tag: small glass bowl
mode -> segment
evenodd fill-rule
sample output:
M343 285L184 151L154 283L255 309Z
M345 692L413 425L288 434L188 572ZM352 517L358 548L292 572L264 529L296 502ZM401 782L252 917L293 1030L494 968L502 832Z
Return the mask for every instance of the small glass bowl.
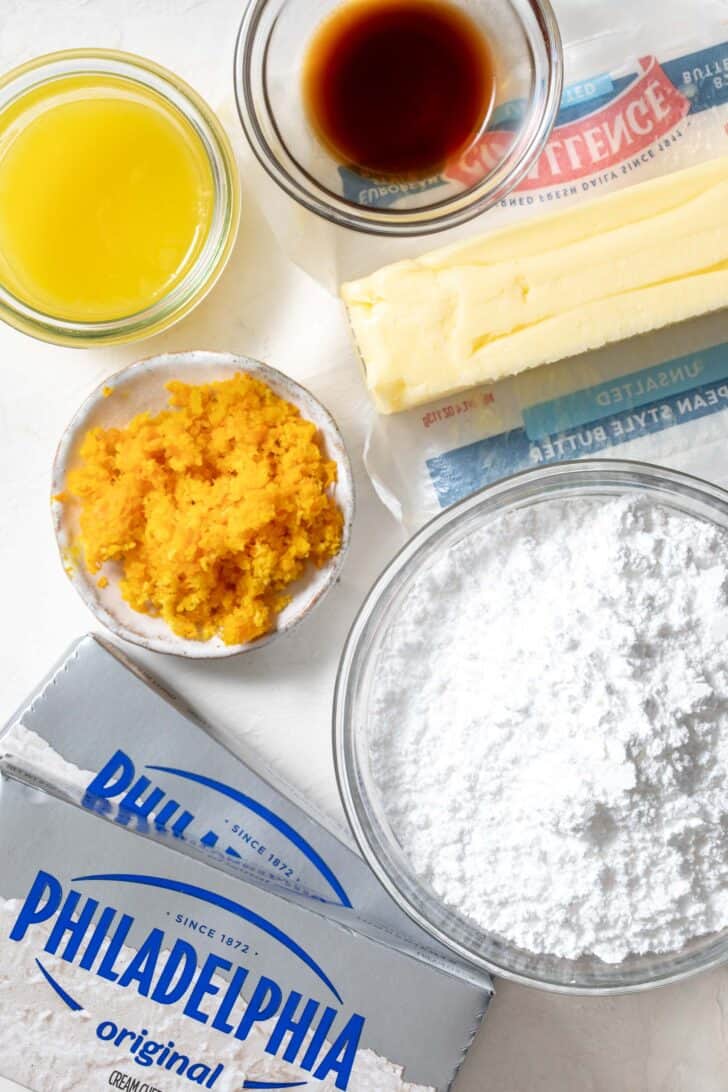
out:
M341 4L341 0L251 0L244 12L236 46L234 79L239 116L254 154L274 181L300 204L331 222L364 232L392 236L419 235L447 229L475 217L505 196L527 172L545 146L559 107L563 80L563 57L558 26L548 0L498 0L485 4L472 0L451 0L479 26L490 44L496 67L496 102L483 134L459 159L432 178L407 183L368 177L335 160L314 134L305 114L301 85L303 63L310 40L318 25Z
M416 874L392 830L369 767L369 696L383 638L415 577L430 560L460 540L512 510L564 498L605 498L632 494L643 496L688 516L728 531L728 491L682 473L641 463L615 460L584 460L525 472L477 492L439 515L417 533L391 563L372 588L350 632L340 663L334 703L334 754L341 797L358 845L373 871L397 904L419 925L462 958L497 975L540 988L563 993L604 994L631 992L665 984L728 960L728 929L689 941L680 951L629 956L619 964L608 964L593 956L572 960L526 951L482 929L450 907Z
M43 55L5 74L0 80L0 112L10 103L37 86L60 77L97 74L112 75L152 90L167 100L192 125L208 156L215 190L214 208L207 239L192 267L167 295L140 312L108 321L81 322L69 321L41 312L24 303L0 285L0 318L20 330L45 341L78 347L132 341L158 333L180 319L202 300L223 271L236 238L240 215L240 188L236 161L228 138L219 120L200 96L175 74L147 59L125 52L98 49L78 49Z

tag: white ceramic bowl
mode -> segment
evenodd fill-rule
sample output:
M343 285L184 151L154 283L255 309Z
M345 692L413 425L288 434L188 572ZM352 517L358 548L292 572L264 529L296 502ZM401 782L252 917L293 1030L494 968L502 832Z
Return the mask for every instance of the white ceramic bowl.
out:
M81 560L74 558L73 544L78 531L79 505L52 500L53 523L64 568L76 590L100 622L118 637L151 650L193 658L227 657L264 646L299 623L323 597L337 579L349 544L354 510L354 488L350 463L340 431L330 414L310 392L283 373L251 359L230 354L199 351L156 356L131 365L105 381L86 400L66 427L55 457L52 479L52 498L64 490L68 472L80 463L79 450L83 437L90 427L123 427L140 411L158 412L167 406L169 394L164 385L173 378L190 383L207 383L228 378L242 370L264 381L280 396L297 406L304 417L318 426L326 455L337 463L338 479L332 491L344 517L341 551L320 570L311 565L303 577L291 586L292 601L278 615L275 628L254 642L227 646L218 636L206 641L190 640L177 636L161 618L135 612L123 599L119 590L120 564L107 563L98 574L90 574ZM102 575L108 578L108 587L99 588L97 581ZM113 388L112 396L105 396L104 389Z

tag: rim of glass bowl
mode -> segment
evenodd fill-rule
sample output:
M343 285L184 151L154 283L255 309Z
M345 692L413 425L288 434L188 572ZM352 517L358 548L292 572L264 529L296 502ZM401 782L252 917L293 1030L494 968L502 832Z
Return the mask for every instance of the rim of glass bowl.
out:
M102 74L121 77L153 90L172 104L192 126L204 146L212 171L215 193L213 216L206 241L194 264L180 282L167 294L150 307L122 318L93 322L68 321L42 312L26 304L0 285L0 318L16 328L39 339L63 345L85 346L135 340L161 331L180 319L201 301L217 280L226 264L236 238L240 215L240 190L237 166L231 144L220 122L210 107L188 84L166 68L135 54L115 50L83 48L45 54L11 70L0 78L0 111L31 89L62 76Z
M279 132L264 83L259 87L254 86L253 54L263 17L269 7L281 0L252 0L245 9L237 36L234 58L234 85L237 108L241 124L255 157L274 182L293 199L308 210L337 225L368 234L401 237L436 233L469 221L504 198L526 174L545 146L558 113L563 87L563 49L557 21L549 0L525 0L540 30L547 73L541 105L532 122L496 169L477 185L456 196L416 209L368 208L335 194L319 183L290 155ZM273 150L263 130L256 105L258 99L265 109L267 121L285 152L286 164ZM262 64L264 73L269 45L267 40L264 45ZM529 36L529 44L533 57L533 42Z
M621 460L597 459L561 463L551 467L527 470L480 490L444 511L419 530L388 565L370 590L351 628L340 660L333 707L333 750L340 795L357 844L373 872L400 908L430 935L466 961L503 978L554 992L599 995L639 991L678 980L728 960L728 930L692 941L680 952L632 957L614 966L590 958L574 961L528 953L482 930L446 906L415 874L389 828L366 768L365 676L376 659L379 638L388 623L390 608L425 558L470 524L479 526L506 511L559 496L604 496L639 490L691 516L705 519L728 531L728 491L687 474L646 463Z

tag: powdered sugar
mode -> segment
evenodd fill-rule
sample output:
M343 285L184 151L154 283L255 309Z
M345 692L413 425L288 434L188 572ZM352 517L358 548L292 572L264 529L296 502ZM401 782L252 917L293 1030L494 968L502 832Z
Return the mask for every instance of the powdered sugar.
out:
M574 958L588 952L615 963L630 953L677 950L690 939L728 925L728 534L646 498L551 500L510 513L458 543L417 576L383 642L374 689L371 735L371 768L394 832L417 871L445 901L484 928L532 951Z

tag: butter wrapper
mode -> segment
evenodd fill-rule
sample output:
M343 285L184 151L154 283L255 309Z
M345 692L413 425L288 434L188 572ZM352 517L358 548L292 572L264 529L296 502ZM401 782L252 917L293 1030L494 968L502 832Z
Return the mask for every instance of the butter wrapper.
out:
M383 418L367 408L366 466L379 496L410 532L474 491L525 470L583 458L627 458L661 464L728 486L724 450L728 434L728 344L724 311L677 323L678 313L670 326L436 399L425 405ZM558 7L565 48L565 88L558 116L541 157L513 191L482 217L440 237L437 245L470 239L512 224L519 224L727 154L728 150L728 43L724 5L713 0L665 0L661 5L639 5L623 0L610 4L608 20L596 5L567 0ZM475 172L493 148L507 141L520 104L504 102L495 109L487 132L471 153ZM427 238L378 256L362 253L342 271L342 280L370 273L378 266L434 248ZM456 343L463 318L457 309L442 325L442 342ZM657 261L653 282L663 279L675 241L666 230L663 266ZM618 277L605 267L605 292L611 292L618 310ZM466 264L462 269L461 291L478 294ZM701 214L688 203L696 237L701 229ZM573 323L585 322L581 304L574 300ZM569 292L559 280L564 305L570 307ZM544 319L541 337L548 343L550 323ZM322 380L315 388L326 397L328 384Z
M0 783L0 1073L38 1092L93 1092L108 1087L170 1092L197 1087L217 1090L305 1088L357 1092L424 1092L449 1086L487 1006L490 991L391 946L389 935L362 936L323 915L324 903L303 904L110 822L86 809L5 774Z

